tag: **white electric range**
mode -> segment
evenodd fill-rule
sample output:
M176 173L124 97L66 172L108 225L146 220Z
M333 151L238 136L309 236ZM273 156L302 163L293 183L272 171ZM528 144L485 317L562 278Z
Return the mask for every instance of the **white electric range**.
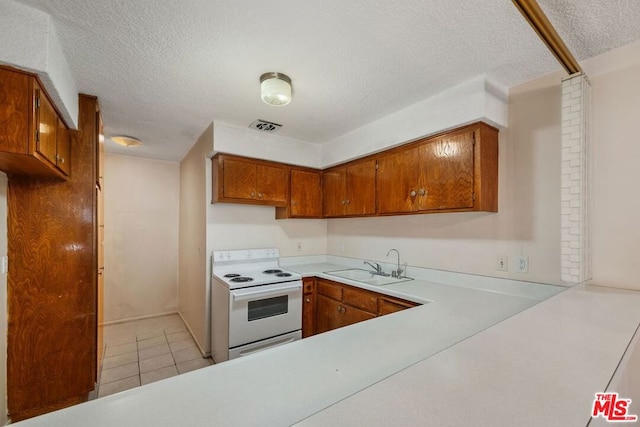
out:
M301 339L302 309L302 278L298 273L287 271L279 267L279 250L275 248L215 251L212 255L212 279L211 306L212 356L217 363L243 356Z

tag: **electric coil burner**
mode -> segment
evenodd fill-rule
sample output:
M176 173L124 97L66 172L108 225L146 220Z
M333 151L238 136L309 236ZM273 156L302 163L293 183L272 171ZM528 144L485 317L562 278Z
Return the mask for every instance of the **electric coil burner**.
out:
M302 299L302 279L299 274L279 268L279 249L251 249L249 250L214 251L212 255L212 289L211 293L212 331L212 355L216 363L254 353L272 347L301 339Z

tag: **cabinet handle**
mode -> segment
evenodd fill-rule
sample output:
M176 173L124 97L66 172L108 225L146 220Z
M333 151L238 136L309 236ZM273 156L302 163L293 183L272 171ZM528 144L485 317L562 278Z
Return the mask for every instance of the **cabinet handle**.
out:
M420 188L419 193L421 196L425 196L426 195L426 191L425 189L421 189Z
M415 197L417 194L415 190L413 190L410 192L410 196L412 197Z

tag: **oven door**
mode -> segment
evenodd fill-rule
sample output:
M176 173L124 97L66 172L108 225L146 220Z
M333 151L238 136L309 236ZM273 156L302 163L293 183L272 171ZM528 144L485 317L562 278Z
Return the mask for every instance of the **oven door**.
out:
M229 347L232 348L301 329L302 315L302 280L231 290L230 295L229 326Z

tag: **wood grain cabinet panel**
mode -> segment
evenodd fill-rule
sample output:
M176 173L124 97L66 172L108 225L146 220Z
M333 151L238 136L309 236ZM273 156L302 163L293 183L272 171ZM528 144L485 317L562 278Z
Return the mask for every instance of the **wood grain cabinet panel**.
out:
M213 198L212 203L220 202L265 205L284 207L288 205L289 183L289 171L287 166L282 164L223 154L217 154L212 159Z
M388 151L379 155L377 182L378 214L384 215L393 214L468 211L482 211L497 212L498 154L497 130L483 123L478 123L441 135L424 139L411 144Z
M320 170L306 169L291 167L290 172L290 194L288 206L285 208L276 208L276 219L295 218L322 218L322 192L321 177L322 175Z
M316 306L315 283L315 278L303 278L303 296L302 319L302 337L305 338L315 334L315 318Z
M419 210L418 198L419 184L421 177L421 151L420 146L403 150L398 150L382 155L378 159L377 193L378 203L378 213L383 214L406 212L414 212Z
M357 161L338 168L333 168L323 172L323 216L328 217L361 216L376 214L376 159L369 159L362 161Z
M96 204L96 98L81 96L79 106L80 142L71 145L73 174L65 181L47 179L37 176L9 175L7 200L8 218L8 255L10 260L7 282L8 329L7 334L7 400L9 415L14 422L85 401L94 388L97 375L97 301Z
M0 66L0 169L8 174L44 176L66 179L70 172L69 161L70 146L72 137L68 127L57 111L35 75Z

